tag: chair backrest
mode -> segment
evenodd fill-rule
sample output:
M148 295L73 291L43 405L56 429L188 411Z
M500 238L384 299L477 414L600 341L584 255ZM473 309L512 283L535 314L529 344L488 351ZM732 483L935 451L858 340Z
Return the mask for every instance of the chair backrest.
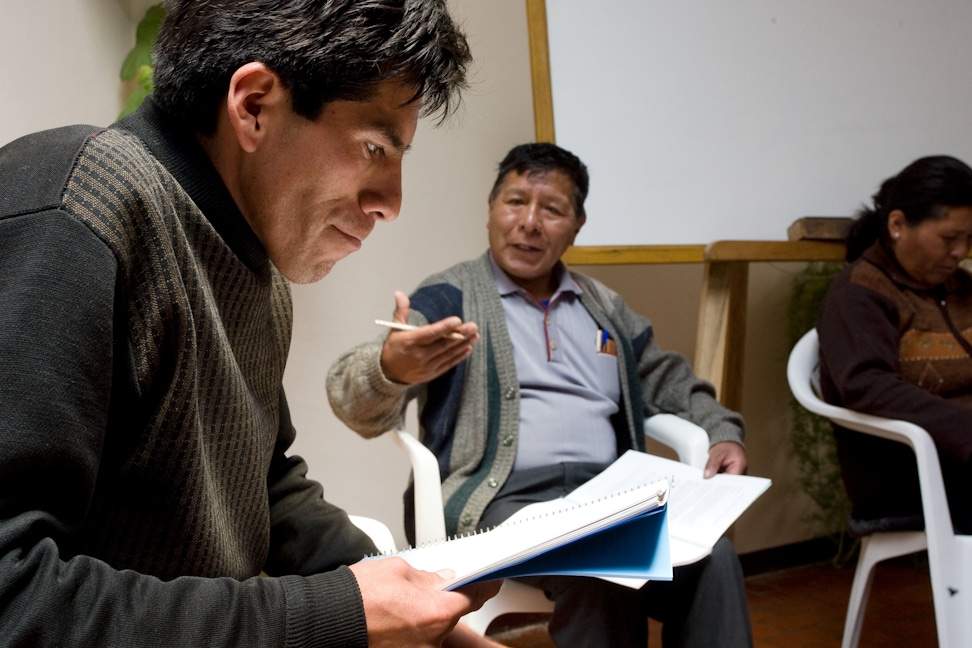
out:
M930 436L923 428L912 423L860 413L824 402L813 389L813 379L819 364L819 342L816 330L812 329L800 339L791 352L787 367L787 376L791 391L799 403L809 411L825 417L842 427L903 443L911 447L916 454L923 505L927 527L929 517L948 521L948 535L952 535L950 519L937 451Z

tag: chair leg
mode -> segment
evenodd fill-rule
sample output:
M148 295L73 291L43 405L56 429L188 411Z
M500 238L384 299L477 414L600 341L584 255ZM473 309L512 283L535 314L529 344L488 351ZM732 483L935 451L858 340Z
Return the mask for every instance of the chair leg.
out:
M885 560L923 550L928 545L924 532L882 532L867 536L862 539L859 559L855 572L846 615L842 643L842 648L857 648L859 642L865 612L873 580L873 571L876 564Z

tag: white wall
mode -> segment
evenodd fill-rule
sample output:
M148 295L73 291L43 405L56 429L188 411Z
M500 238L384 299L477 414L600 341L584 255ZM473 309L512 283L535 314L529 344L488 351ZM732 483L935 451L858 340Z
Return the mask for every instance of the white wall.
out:
M967 126L966 108L972 101L972 43L966 34L972 21L972 4L965 0L815 0L811 3L770 0L668 2L637 0L610 0L593 12L590 0L551 0L547 2L556 139L603 173L600 182L592 182L589 211L604 214L578 237L579 245L684 243L694 244L723 239L784 240L788 225L802 216L849 216L880 182L922 155L948 153L964 159L972 158L972 131Z
M76 123L107 125L116 118L125 95L119 76L122 61L134 42L134 23L131 17L132 0L0 0L0 86L5 90L0 115L0 144L37 130Z

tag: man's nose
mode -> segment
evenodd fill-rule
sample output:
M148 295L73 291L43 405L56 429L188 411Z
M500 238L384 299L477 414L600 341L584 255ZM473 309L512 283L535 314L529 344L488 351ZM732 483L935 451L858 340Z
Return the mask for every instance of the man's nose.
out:
M527 231L536 231L540 229L539 207L534 203L528 203L521 213L520 226Z
M363 188L360 195L360 205L362 210L376 221L384 221L389 222L395 220L398 216L401 208L402 198L402 180L401 165L396 165L395 167L384 171Z
M952 248L952 255L960 261L964 259L968 256L970 249L972 249L972 238L968 237L960 237L958 243Z

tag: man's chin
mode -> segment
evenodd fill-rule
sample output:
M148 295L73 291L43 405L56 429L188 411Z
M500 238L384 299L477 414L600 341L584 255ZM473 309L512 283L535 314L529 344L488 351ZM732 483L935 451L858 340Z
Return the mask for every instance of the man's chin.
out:
M338 260L330 260L313 266L289 266L285 267L275 266L280 273L291 282L295 284L307 284L314 283L323 279L333 268L336 264Z

